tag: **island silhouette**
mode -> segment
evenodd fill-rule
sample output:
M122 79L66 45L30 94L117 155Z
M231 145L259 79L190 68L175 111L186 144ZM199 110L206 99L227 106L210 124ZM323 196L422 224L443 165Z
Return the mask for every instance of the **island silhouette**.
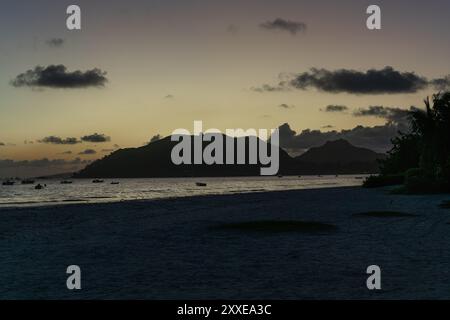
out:
M171 158L171 152L176 143L171 141L171 136L152 142L143 147L122 149L116 151L107 156L92 163L80 171L74 174L74 178L143 178L166 177L210 177L233 176L260 176L260 164L231 165L213 164L190 165L186 164L178 165L173 164ZM371 173L378 173L379 161L387 156L365 148L356 147L345 140L340 139L333 141L329 141L320 147L312 148L300 156L292 157L283 149L279 148L280 175L352 174ZM245 139L246 160L248 160L249 140L248 136L235 139L235 152L238 139ZM203 142L203 148L207 146L211 142ZM222 157L226 158L226 152Z

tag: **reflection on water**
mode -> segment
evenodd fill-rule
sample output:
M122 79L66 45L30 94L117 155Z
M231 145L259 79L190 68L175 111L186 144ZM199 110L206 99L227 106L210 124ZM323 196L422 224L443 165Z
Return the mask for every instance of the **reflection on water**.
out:
M157 199L175 197L182 197L198 195L210 195L240 193L321 188L344 186L358 186L362 184L362 175L343 175L341 176L322 176L286 177L282 178L274 177L249 177L227 178L178 178L156 179L107 179L102 183L92 184L92 180L82 179L75 179L72 184L61 184L59 180L51 180L37 181L35 182L48 185L42 190L35 190L34 186L17 184L13 186L0 186L0 207L12 207L35 206L59 204L116 202L127 200L134 200ZM197 186L195 182L203 182L208 186ZM117 184L111 184L112 181L121 183Z

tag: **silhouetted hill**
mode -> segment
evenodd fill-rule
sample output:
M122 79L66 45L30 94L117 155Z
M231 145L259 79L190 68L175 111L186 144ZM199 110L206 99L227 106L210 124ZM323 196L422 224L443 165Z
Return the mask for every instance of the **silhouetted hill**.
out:
M333 141L329 141L322 146L310 149L303 154L295 158L296 166L303 173L331 174L356 173L373 173L378 172L378 160L386 158L386 154L380 154L368 149L354 146L344 139Z
M138 148L121 149L89 165L73 176L77 178L139 178L162 177L197 177L242 176L259 176L261 165L255 165L173 165L171 158L172 148L179 142L171 142L170 136L163 139ZM328 142L323 146L311 149L304 154L296 158L290 157L284 150L280 149L280 167L279 174L286 175L365 173L378 173L378 166L376 159L384 158L384 155L378 154L370 150L356 147L344 140L337 141ZM245 139L245 146L248 164L248 138L235 138L235 147L238 140ZM202 146L206 146L211 142L204 142Z
M108 156L89 165L78 173L73 176L77 178L138 178L161 177L187 177L242 176L259 176L261 165L255 165L181 165L177 166L172 163L171 156L172 149L179 142L172 142L170 136L161 140L153 142L145 146L137 148L122 149L114 152ZM291 168L293 160L284 150L280 149L280 173L284 172L284 168ZM235 138L235 147L238 140L245 139L245 148L248 161L248 152L249 144L247 138ZM204 142L202 146L206 146L211 142ZM225 135L224 138L224 151L225 149Z

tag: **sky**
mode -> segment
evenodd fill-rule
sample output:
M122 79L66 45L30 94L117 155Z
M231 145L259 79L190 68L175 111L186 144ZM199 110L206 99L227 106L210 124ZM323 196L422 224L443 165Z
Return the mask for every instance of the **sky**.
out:
M386 152L389 139L403 125L401 115L412 106L421 107L426 96L447 87L450 70L450 43L444 32L450 28L450 2L444 0L412 1L318 0L314 1L292 0L134 0L125 1L3 0L0 22L0 175L17 175L74 170L119 148L142 146L156 135L166 136L178 128L193 130L193 120L202 120L205 128L281 128L286 150L304 150L330 139L345 137L355 144ZM82 30L66 30L66 8L72 4L80 5L82 12ZM382 30L368 30L366 8L372 4L380 5L382 15Z

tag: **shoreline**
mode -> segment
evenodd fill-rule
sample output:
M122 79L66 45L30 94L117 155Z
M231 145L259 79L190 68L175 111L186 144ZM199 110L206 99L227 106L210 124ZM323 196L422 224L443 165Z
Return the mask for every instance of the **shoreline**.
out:
M64 205L117 202L134 200L143 201L155 199L171 199L181 197L189 197L201 195L213 195L275 191L296 190L350 186L361 186L363 176L357 175L350 175L346 176L331 176L285 177L281 179L277 177L248 177L244 179L235 177L221 179L211 178L205 178L199 179L195 178L157 179L118 179L113 185L109 179L100 184L95 184L90 180L82 179L75 181L71 184L62 184L57 180L46 181L44 190L37 190L32 186L22 184L6 187L0 187L0 208L13 208ZM203 182L205 186L199 186L197 182Z
M353 189L364 188L361 186L340 186L336 187L331 187L312 188L308 189L304 188L283 190L259 191L236 192L225 194L212 194L192 195L143 199L133 199L99 202L84 202L76 200L72 201L67 201L67 203L59 203L52 204L41 202L36 203L42 203L42 205L18 206L0 206L0 212L3 210L15 210L40 209L38 208L47 209L62 209L65 207L81 207L85 206L89 207L96 206L103 206L123 204L131 204L135 203L142 204L158 202L184 200L205 200L209 198L212 199L226 197L239 197L247 195L274 195L286 193L294 193L304 191L331 190L336 189ZM383 188L379 188L380 191Z

